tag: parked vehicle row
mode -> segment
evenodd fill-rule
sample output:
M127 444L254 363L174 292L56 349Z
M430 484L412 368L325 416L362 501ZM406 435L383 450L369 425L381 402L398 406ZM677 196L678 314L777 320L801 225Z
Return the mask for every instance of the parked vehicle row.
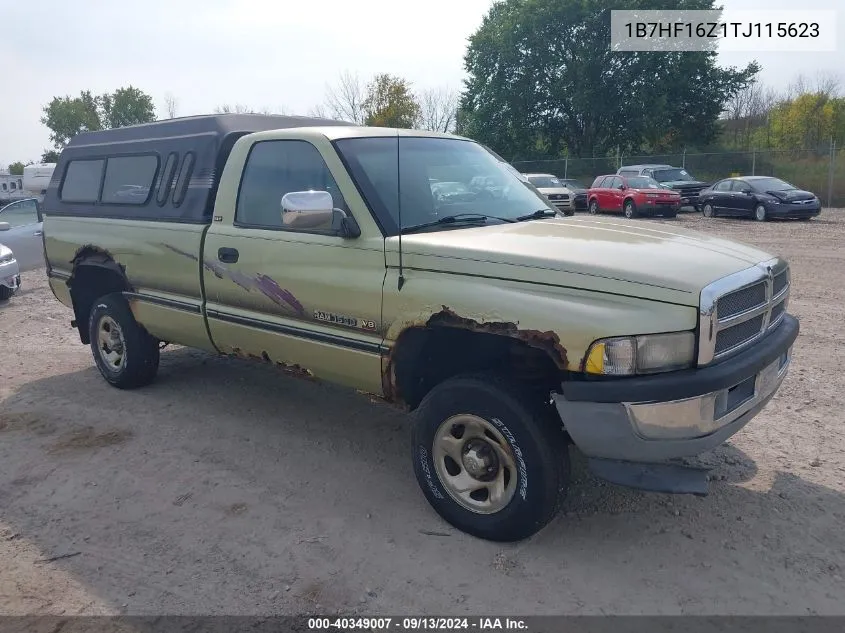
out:
M649 164L621 167L616 174L599 175L589 189L584 190L565 184L573 181L560 179L551 174L524 174L554 205L561 209L586 210L590 213L621 213L630 219L641 215L652 216L675 217L682 208L692 206L706 217L727 216L750 217L762 222L772 218L806 220L820 215L822 203L814 193L802 190L779 178L760 176L746 176L725 178L709 185L695 179L684 169L667 165Z

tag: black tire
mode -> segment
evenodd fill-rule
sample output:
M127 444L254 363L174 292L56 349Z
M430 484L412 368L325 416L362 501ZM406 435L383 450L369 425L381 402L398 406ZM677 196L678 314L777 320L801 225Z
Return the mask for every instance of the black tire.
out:
M702 211L703 217L707 218L711 218L715 217L715 209L709 202L703 206Z
M676 218L678 213L678 211L670 211L672 212L668 212L664 213L664 217L667 218Z
M757 203L759 204L755 205L753 217L756 221L760 222L764 222L768 220L768 214L766 209L763 204Z
M132 389L150 384L155 378L159 364L160 355L159 342L136 322L126 301L120 293L114 293L99 298L93 304L88 323L91 349L95 362L103 377L109 384L121 389ZM115 330L109 320L118 326L118 337L122 336L121 353L121 360L118 365L107 362L105 350L101 351L101 342L100 337L101 327L108 325L110 330Z
M5 286L0 286L0 301L6 301L10 299L14 295L16 291L9 288Z
M423 400L415 414L412 436L414 469L418 482L430 504L441 517L460 530L483 539L507 542L521 540L534 534L546 525L556 514L569 482L569 457L560 423L543 402L542 396L520 388L503 378L490 374L478 374L452 378L436 386ZM476 416L496 426L514 458L514 479L511 499L496 512L485 514L467 508L454 499L441 479L438 467L434 461L437 432L448 419L460 415ZM461 450L466 453L466 442Z
M589 214L595 215L598 214L599 210L600 210L598 204L597 200L594 199L589 202L588 209Z
M626 218L631 219L636 218L638 215L636 205L632 199L626 199L623 205L623 212Z

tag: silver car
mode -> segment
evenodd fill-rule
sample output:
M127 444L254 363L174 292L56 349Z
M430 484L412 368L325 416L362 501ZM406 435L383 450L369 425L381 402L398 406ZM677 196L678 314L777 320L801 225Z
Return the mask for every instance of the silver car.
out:
M8 300L20 287L21 280L19 267L12 250L3 244L0 244L0 301Z
M11 203L0 209L0 241L12 250L22 272L45 266L42 238L42 220L39 201L35 198L30 198Z

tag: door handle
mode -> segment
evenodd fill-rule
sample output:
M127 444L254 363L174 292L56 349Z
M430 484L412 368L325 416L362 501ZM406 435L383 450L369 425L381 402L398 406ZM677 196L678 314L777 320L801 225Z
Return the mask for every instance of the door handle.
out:
M237 249L231 248L222 247L218 249L218 258L221 262L228 263L236 263L239 258L239 253Z

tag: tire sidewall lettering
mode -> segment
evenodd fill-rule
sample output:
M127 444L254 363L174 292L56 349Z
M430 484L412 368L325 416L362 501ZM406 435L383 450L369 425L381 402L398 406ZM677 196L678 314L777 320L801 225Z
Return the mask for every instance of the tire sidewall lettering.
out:
M514 453L517 461L517 467L519 474L519 487L518 491L524 502L527 498L528 480L527 468L524 459L522 451L510 429L499 419L494 417L491 421L502 433L505 437Z
M441 500L445 498L437 486L431 473L430 463L431 461L427 449L423 446L419 446L418 450L419 454L419 462L426 480L429 488L434 497Z

